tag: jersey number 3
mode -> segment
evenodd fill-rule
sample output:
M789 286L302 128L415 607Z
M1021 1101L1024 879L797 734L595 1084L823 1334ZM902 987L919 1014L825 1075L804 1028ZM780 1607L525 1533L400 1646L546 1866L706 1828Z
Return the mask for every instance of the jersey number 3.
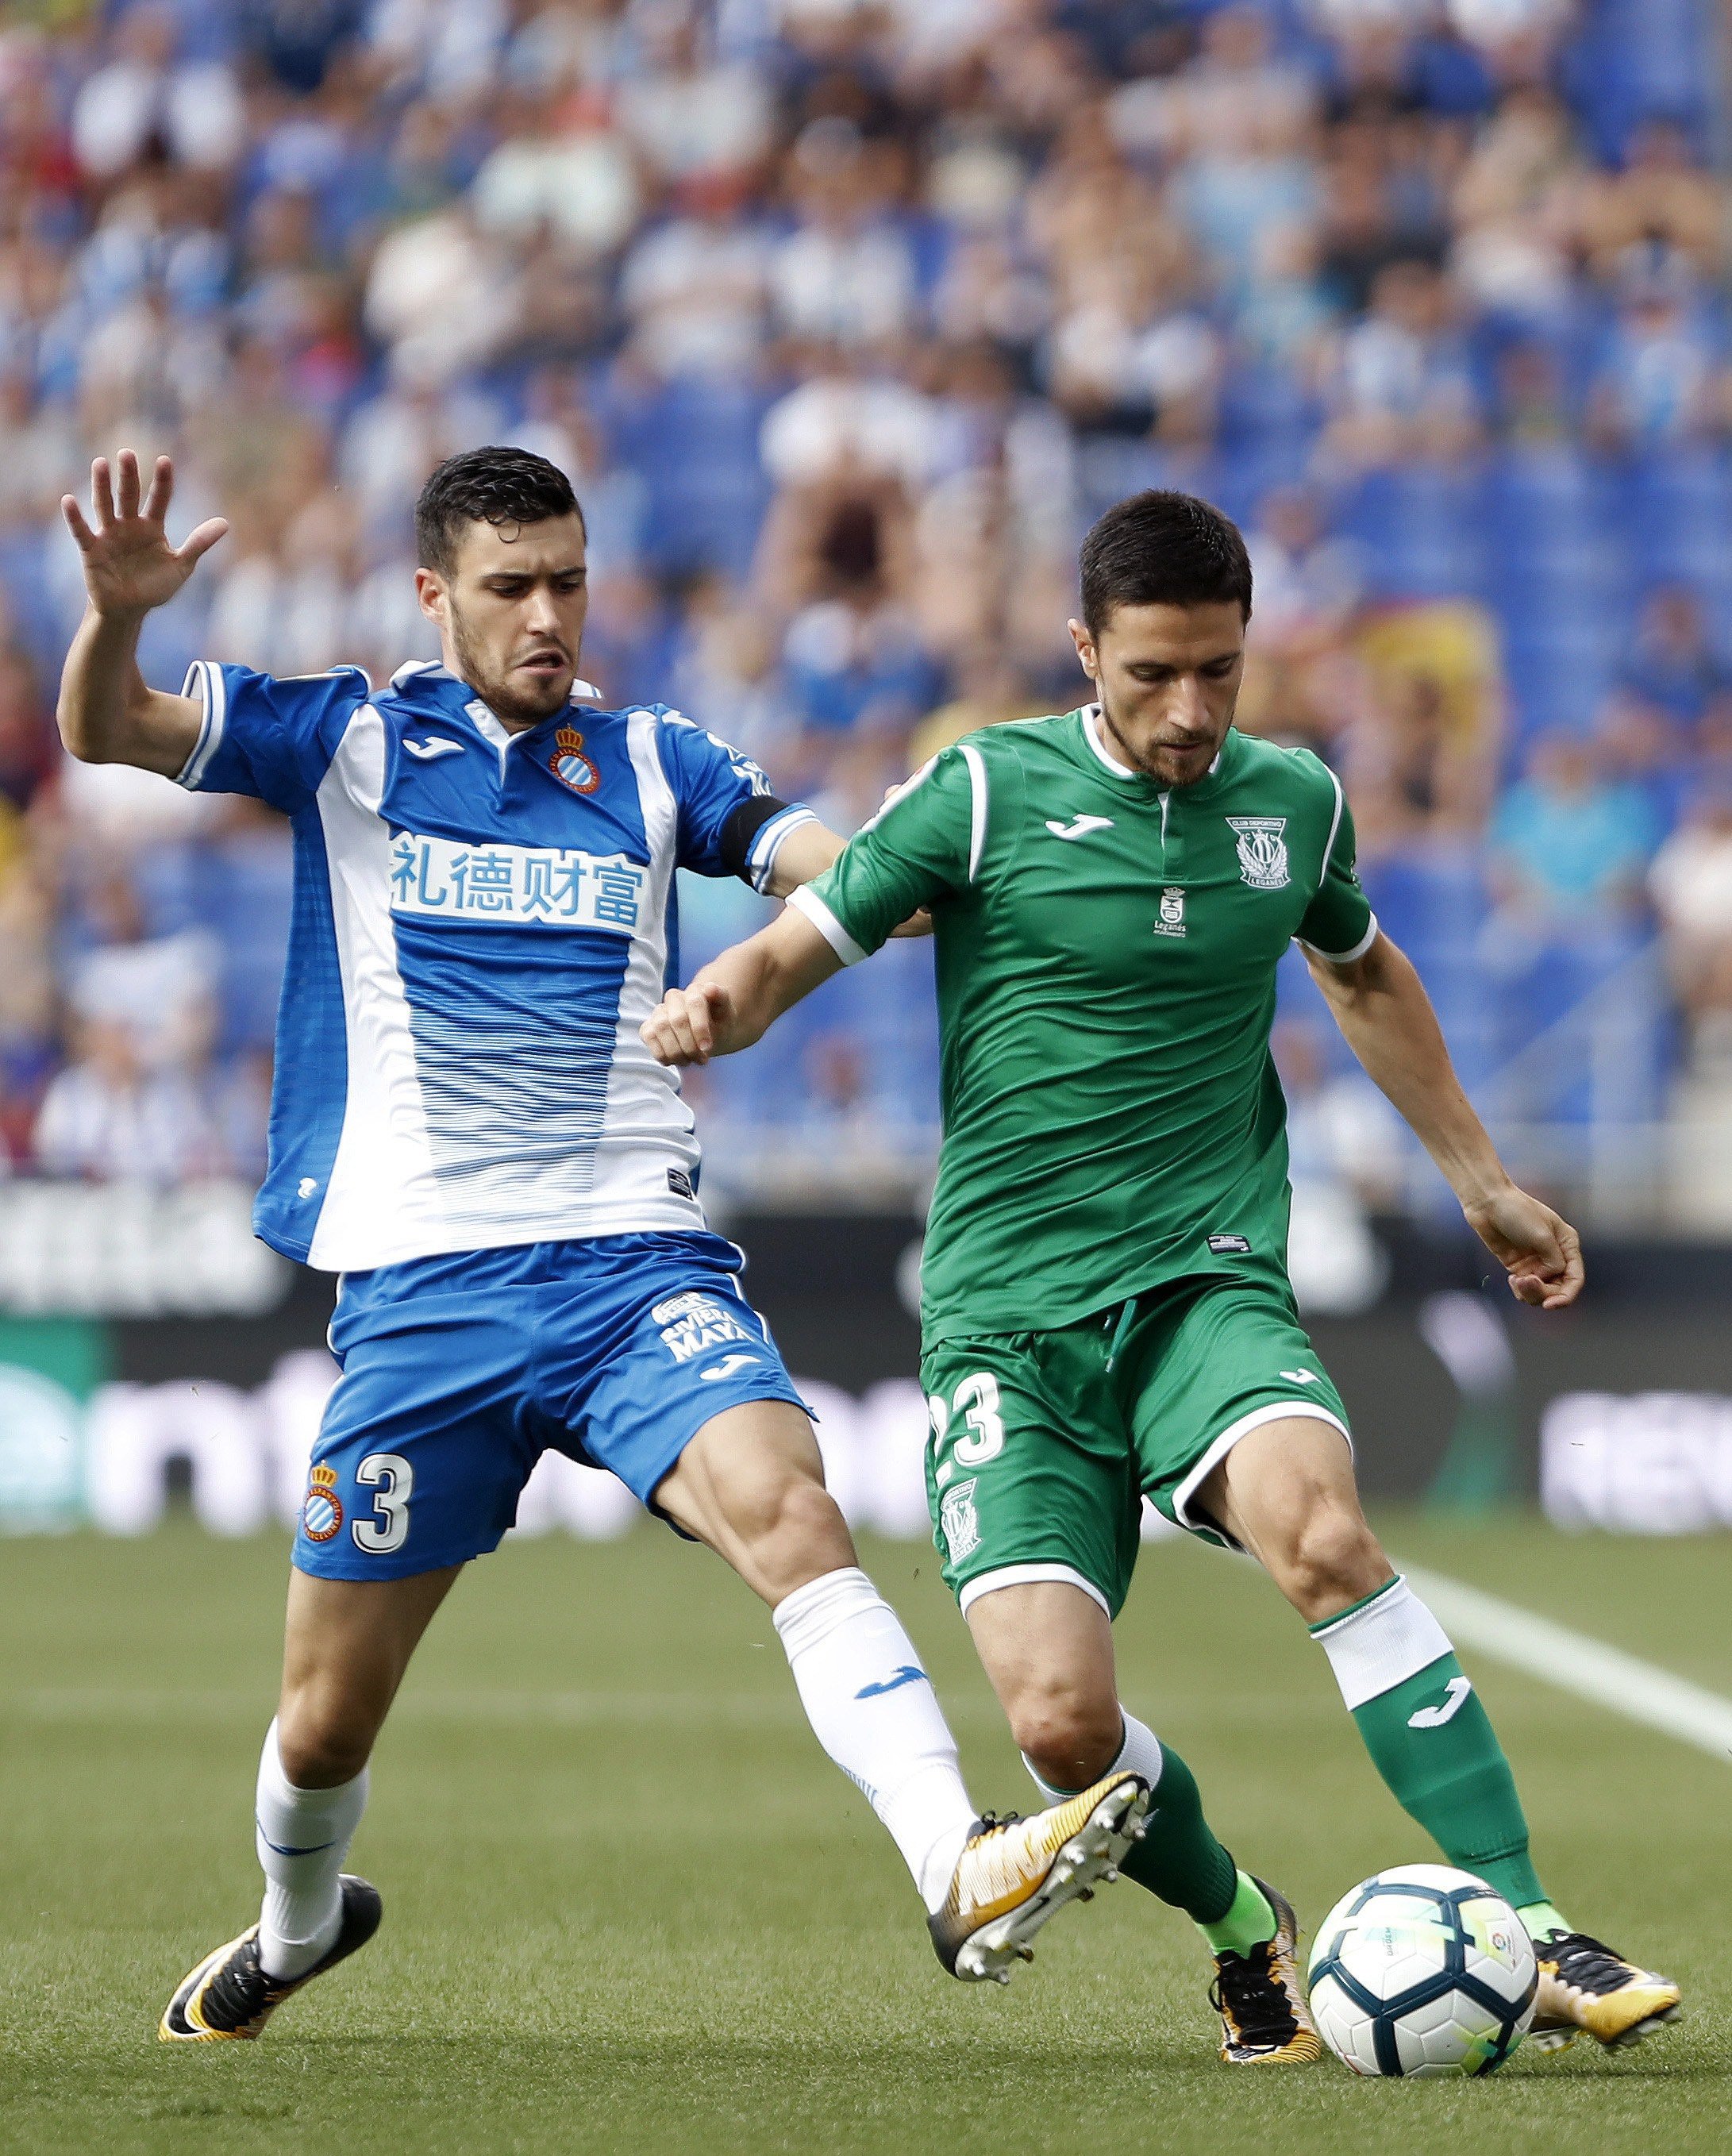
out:
M367 1554L387 1554L400 1549L407 1540L410 1525L409 1509L413 1482L413 1467L404 1456L389 1453L368 1455L355 1470L356 1482L375 1489L372 1517L356 1517L351 1530L356 1547Z

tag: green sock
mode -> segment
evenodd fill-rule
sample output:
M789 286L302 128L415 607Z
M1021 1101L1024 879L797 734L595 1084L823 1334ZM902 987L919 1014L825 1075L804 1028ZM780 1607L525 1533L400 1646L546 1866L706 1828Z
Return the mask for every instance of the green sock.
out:
M1238 1907L1240 1873L1205 1820L1197 1781L1182 1757L1163 1741L1160 1777L1150 1800L1145 1836L1129 1852L1120 1867L1126 1876L1203 1925L1230 1923ZM1273 1922L1263 1937L1273 1934Z
M1354 1718L1373 1761L1397 1801L1432 1836L1451 1863L1483 1878L1515 1909L1545 1902L1545 1892L1530 1858L1528 1830L1513 1775L1483 1706L1450 1650L1412 1676L1352 1709Z
M1517 1912L1531 1938L1538 1942L1554 1933L1565 1933L1572 1928L1550 1901L1542 1900L1519 1907Z
M1237 1890L1232 1903L1224 1917L1214 1922L1198 1922L1198 1927L1212 1951L1217 1954L1230 1951L1243 1956L1255 1946L1273 1939L1279 1927L1274 1911L1257 1882L1241 1869L1236 1873Z

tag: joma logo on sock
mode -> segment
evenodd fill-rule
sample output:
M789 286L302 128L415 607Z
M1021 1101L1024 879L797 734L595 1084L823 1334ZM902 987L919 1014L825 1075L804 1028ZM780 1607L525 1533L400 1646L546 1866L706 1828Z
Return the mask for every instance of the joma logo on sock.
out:
M1471 1681L1463 1676L1458 1676L1449 1680L1444 1701L1437 1706L1420 1709L1408 1717L1407 1726L1416 1729L1434 1728L1448 1723L1457 1712L1472 1690Z
M856 1693L855 1697L862 1700L889 1693L909 1684L926 1681L926 1673L917 1666L904 1665L891 1676L885 1680L868 1684Z

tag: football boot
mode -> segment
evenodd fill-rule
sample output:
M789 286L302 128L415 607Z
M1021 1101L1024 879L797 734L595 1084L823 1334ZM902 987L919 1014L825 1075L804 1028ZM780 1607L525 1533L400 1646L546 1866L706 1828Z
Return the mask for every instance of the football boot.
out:
M1222 2015L1221 2058L1235 2066L1310 2062L1321 2056L1322 2045L1309 2010L1296 1960L1299 1934L1295 1912L1284 1897L1260 1879L1256 1882L1274 1912L1278 1927L1273 1938L1243 1954L1227 1949L1216 1956L1216 1973L1209 1991L1210 2004Z
M1595 1938L1578 1932L1554 1933L1534 1942L1540 1976L1536 2007L1529 2040L1541 2052L1565 2049L1583 2031L1608 2049L1634 2046L1680 2015L1680 1989L1673 1981L1629 1963Z
M258 1925L206 1957L181 1982L161 2018L157 2035L165 2042L257 2040L274 2010L305 1985L331 1969L371 1939L382 1920L382 1899L376 1889L359 1876L341 1875L341 1923L336 1943L320 1959L300 1976L290 1979L272 1978L261 1968Z
M945 1969L961 1980L1008 1982L1013 1963L1033 1958L1031 1941L1044 1923L1068 1902L1089 1898L1095 1885L1115 1879L1120 1861L1145 1831L1150 1786L1137 1774L1119 1772L1036 1815L983 1815L963 1849L945 1906L928 1920L935 1948Z

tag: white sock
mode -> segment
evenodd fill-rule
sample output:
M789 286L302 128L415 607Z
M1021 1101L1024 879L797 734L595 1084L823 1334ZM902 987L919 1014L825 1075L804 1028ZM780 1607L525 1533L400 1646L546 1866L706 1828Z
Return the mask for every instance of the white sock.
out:
M1355 1711L1453 1651L1450 1640L1431 1610L1410 1589L1404 1575L1400 1575L1348 1611L1311 1628L1311 1636L1325 1650L1349 1712Z
M1141 1776L1153 1791L1159 1784L1165 1758L1158 1738L1151 1730L1125 1710L1121 1702L1120 1711L1124 1734L1120 1752L1104 1774L1134 1772ZM1039 1789L1050 1804L1059 1803L1079 1791L1058 1789L1047 1783L1025 1753L1023 1762Z
M960 1774L956 1748L920 1659L899 1620L862 1570L849 1567L814 1579L782 1600L771 1613L811 1726L828 1755L862 1789L899 1848L930 1912L941 1909L976 1815Z
M290 1784L282 1768L274 1719L265 1738L259 1768L255 1809L256 1847L268 1882L260 1917L260 1961L266 1974L279 1978L299 1977L334 1945L341 1924L340 1870L368 1799L368 1769L338 1787L305 1791Z

